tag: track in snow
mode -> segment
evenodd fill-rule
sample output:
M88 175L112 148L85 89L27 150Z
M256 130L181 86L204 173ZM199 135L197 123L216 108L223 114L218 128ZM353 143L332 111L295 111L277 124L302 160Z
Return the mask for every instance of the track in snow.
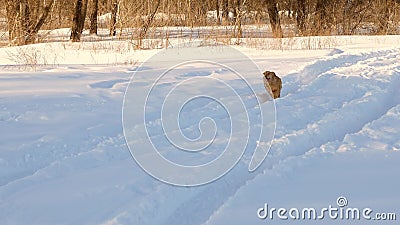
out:
M123 91L130 74L115 74L109 77L83 73L73 77L60 74L58 78L52 80L45 76L26 76L34 82L29 84L16 82L14 78L3 77L4 91L8 96L0 99L0 121L13 129L26 132L26 125L35 118L44 130L31 137L26 137L28 141L19 147L16 152L8 151L0 157L0 167L3 171L0 178L0 209L8 217L0 217L0 222L11 222L20 217L19 209L23 206L29 209L23 197L32 197L45 195L41 190L49 191L56 200L58 196L54 188L60 187L77 188L71 197L67 189L62 191L75 201L67 209L75 213L65 218L66 223L99 223L116 220L124 224L203 224L222 209L228 200L234 198L237 192L250 185L251 181L269 172L274 172L275 167L296 156L307 157L308 152L321 148L329 148L335 155L337 150L348 149L362 132L367 132L373 126L391 117L400 106L399 92L400 80L400 57L397 49L382 51L373 51L362 53L348 53L344 51L337 51L308 65L302 71L286 75L283 80L283 97L276 101L278 118L276 136L270 155L260 168L251 174L247 172L249 157L252 153L247 153L242 161L226 176L209 185L193 188L179 188L163 184L151 178L132 162L125 146L120 127L120 111ZM46 91L31 98L32 104L27 105L23 97L15 109L11 100L13 94L24 96L24 84L28 87L34 84L39 85L37 89ZM62 212L50 207L43 208L44 214L36 213L37 223L41 223L40 216L52 222L56 222L57 218L50 219L45 216L50 212ZM69 89L50 101L44 92L52 90L56 93L63 89L63 85L71 85ZM79 210L71 206L91 202L94 209ZM205 104L198 109L203 113L216 107ZM60 77L71 83L50 87L59 81ZM198 123L187 123L184 129L193 130ZM218 120L225 120L225 113L216 113ZM76 142L73 147L64 145L64 142ZM47 100L38 104L41 95ZM9 88L9 84L17 84L17 88ZM80 121L79 126L73 125L75 120ZM114 174L122 174L127 177L120 178ZM103 206L112 200L116 201L107 206ZM65 130L57 131L61 124ZM2 148L11 148L3 143ZM79 192L79 188L84 188L84 193ZM97 183L88 182L96 178ZM46 129L56 132L49 134ZM37 195L30 196L29 191Z
M216 184L207 186L197 195L193 197L175 211L164 224L176 224L180 222L194 224L203 224L223 206L229 198L234 198L235 193L256 177L264 174L278 164L293 156L304 156L307 152L334 143L334 147L339 147L338 143L342 142L345 137L355 134L375 121L379 120L392 109L399 106L400 99L393 96L399 96L400 78L400 59L399 50L392 50L350 55L343 53L333 55L307 66L300 72L286 77L289 81L283 79L284 96L276 101L278 118L277 123L277 134L267 160L264 165L252 174L246 174L246 166L242 165L232 173L236 174L231 176L229 174ZM360 76L365 73L365 67L383 59L389 60L380 67L370 66L369 76Z

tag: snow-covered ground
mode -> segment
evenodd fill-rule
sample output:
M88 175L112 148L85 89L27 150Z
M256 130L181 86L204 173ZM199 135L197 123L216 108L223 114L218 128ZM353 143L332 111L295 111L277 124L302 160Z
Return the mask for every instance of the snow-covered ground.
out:
M282 77L283 86L281 98L276 100L276 130L271 149L265 161L252 173L248 172L249 160L253 152L247 152L231 172L214 182L196 187L181 187L169 185L152 178L133 160L125 141L121 116L125 90L134 72L138 90L146 90L151 84L143 74L150 72L159 73L159 65L154 64L141 68L139 64L160 50L136 51L126 42L49 43L15 48L1 48L0 99L0 224L175 224L287 224L300 223L337 224L396 224L397 221L376 221L377 213L396 213L397 219L400 215L399 172L400 166L400 36L363 37L331 37L324 40L291 39L290 50L267 50L272 44L253 48L253 44L235 48L245 53L263 70L272 70ZM270 209L314 208L319 212L325 207L372 209L371 221L361 220L331 219L326 213L324 219L308 220L280 219L276 210L273 218L260 219L257 212L267 204ZM233 83L238 81L226 70L197 64L180 68L180 73L190 77L227 77ZM191 106L200 115L216 116L216 121L224 122L229 117L214 106L200 102ZM312 40L312 45L327 42L335 47L307 50L302 44ZM169 76L163 85L170 87L182 81L185 76ZM261 74L250 73L245 78L262 86ZM199 119L184 120L186 128L198 127ZM193 138L198 136L198 129L186 129L186 135ZM347 206L339 207L337 201L338 197L346 197ZM227 57L226 62L246 68L246 62L230 61ZM214 88L213 93L224 95L226 90ZM155 103L162 104L162 96L152 98ZM147 122L156 124L158 119L149 117ZM197 92L190 84L184 91ZM267 148L268 144L260 142L259 146ZM262 96L262 88L255 91ZM32 65L23 65L31 60Z

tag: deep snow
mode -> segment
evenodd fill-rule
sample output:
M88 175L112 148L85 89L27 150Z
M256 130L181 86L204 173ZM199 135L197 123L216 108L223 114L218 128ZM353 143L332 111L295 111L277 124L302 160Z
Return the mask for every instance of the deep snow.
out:
M134 51L125 42L106 42L99 46L108 46L106 50L91 49L93 44L50 43L30 46L25 48L35 48L46 61L57 60L42 67L35 67L35 71L23 71L33 66L15 66L16 62L10 59L10 53L18 48L0 48L2 67L0 81L0 224L261 224L306 223L333 224L338 222L346 224L366 224L365 220L356 221L327 219L314 221L302 220L259 220L256 211L266 203L273 207L311 207L320 208L335 204L339 196L347 197L349 207L371 208L376 212L399 213L398 177L400 141L400 53L398 36L375 37L335 37L335 48L329 49L306 50L301 47L292 46L295 50L278 51L259 48L237 47L251 58L262 69L276 71L283 81L282 98L275 101L277 116L275 137L269 155L257 170L250 174L247 169L252 153L247 152L237 166L225 176L210 184L192 188L171 186L154 179L142 170L131 157L123 135L121 111L125 90L133 72L150 71L156 67L139 68L139 64L157 51ZM189 76L229 76L224 70L198 65L193 68L180 68ZM198 102L199 114L204 115L208 110L223 122L227 114ZM166 86L181 82L182 77L176 76L166 81ZM185 127L197 127L198 121L185 120ZM188 129L187 136L197 137L196 129ZM393 225L395 221L367 221ZM253 81L262 80L255 74L247 78ZM148 84L142 76L144 89ZM139 62L132 67L130 62ZM258 146L269 145L261 142Z

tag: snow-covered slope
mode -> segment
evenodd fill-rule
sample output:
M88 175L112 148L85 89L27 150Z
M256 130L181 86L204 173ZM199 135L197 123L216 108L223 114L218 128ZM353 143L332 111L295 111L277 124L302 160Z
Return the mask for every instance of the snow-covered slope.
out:
M335 220L327 218L320 220L282 220L278 218L262 220L258 218L257 211L266 204L270 207L296 208L313 207L320 209L330 205L337 207L337 197L344 196L348 201L348 207L371 208L374 213L395 213L399 216L398 172L400 168L400 51L397 37L343 37L335 49L279 51L245 48L237 48L252 58L262 69L275 71L283 80L282 98L275 100L277 116L275 137L269 155L260 167L250 174L247 170L251 153L247 153L234 169L225 176L210 184L191 188L168 185L156 180L143 171L133 160L125 143L121 117L124 92L134 71L153 71L158 65L141 69L136 66L84 65L97 62L91 57L80 57L79 65L67 52L64 56L71 60L64 63L61 58L57 65L39 67L37 72L14 71L11 60L3 59L4 70L0 74L0 224L198 224L258 224L273 223L366 224L365 220ZM183 68L183 72L191 76L214 76L216 69L199 66ZM121 63L143 61L148 54L134 53L113 59L112 65L122 58ZM166 85L178 83L183 77L169 78ZM60 43L42 45L38 48L60 48ZM16 49L0 49L0 55L5 56ZM222 122L224 114L211 109L210 113L218 116ZM101 63L107 63L107 53L102 54ZM189 122L186 126L198 126L198 121ZM196 129L187 134L196 137ZM262 79L253 74L250 80ZM143 77L143 88L149 85ZM230 75L221 70L219 76ZM379 224L383 221L367 221ZM384 221L390 225L396 221Z

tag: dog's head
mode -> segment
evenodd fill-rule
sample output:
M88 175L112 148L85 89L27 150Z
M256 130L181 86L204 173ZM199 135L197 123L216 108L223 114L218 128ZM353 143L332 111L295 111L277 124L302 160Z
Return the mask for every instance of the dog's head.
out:
M271 80L276 76L274 72L269 71L265 71L263 74L266 80L269 81Z

